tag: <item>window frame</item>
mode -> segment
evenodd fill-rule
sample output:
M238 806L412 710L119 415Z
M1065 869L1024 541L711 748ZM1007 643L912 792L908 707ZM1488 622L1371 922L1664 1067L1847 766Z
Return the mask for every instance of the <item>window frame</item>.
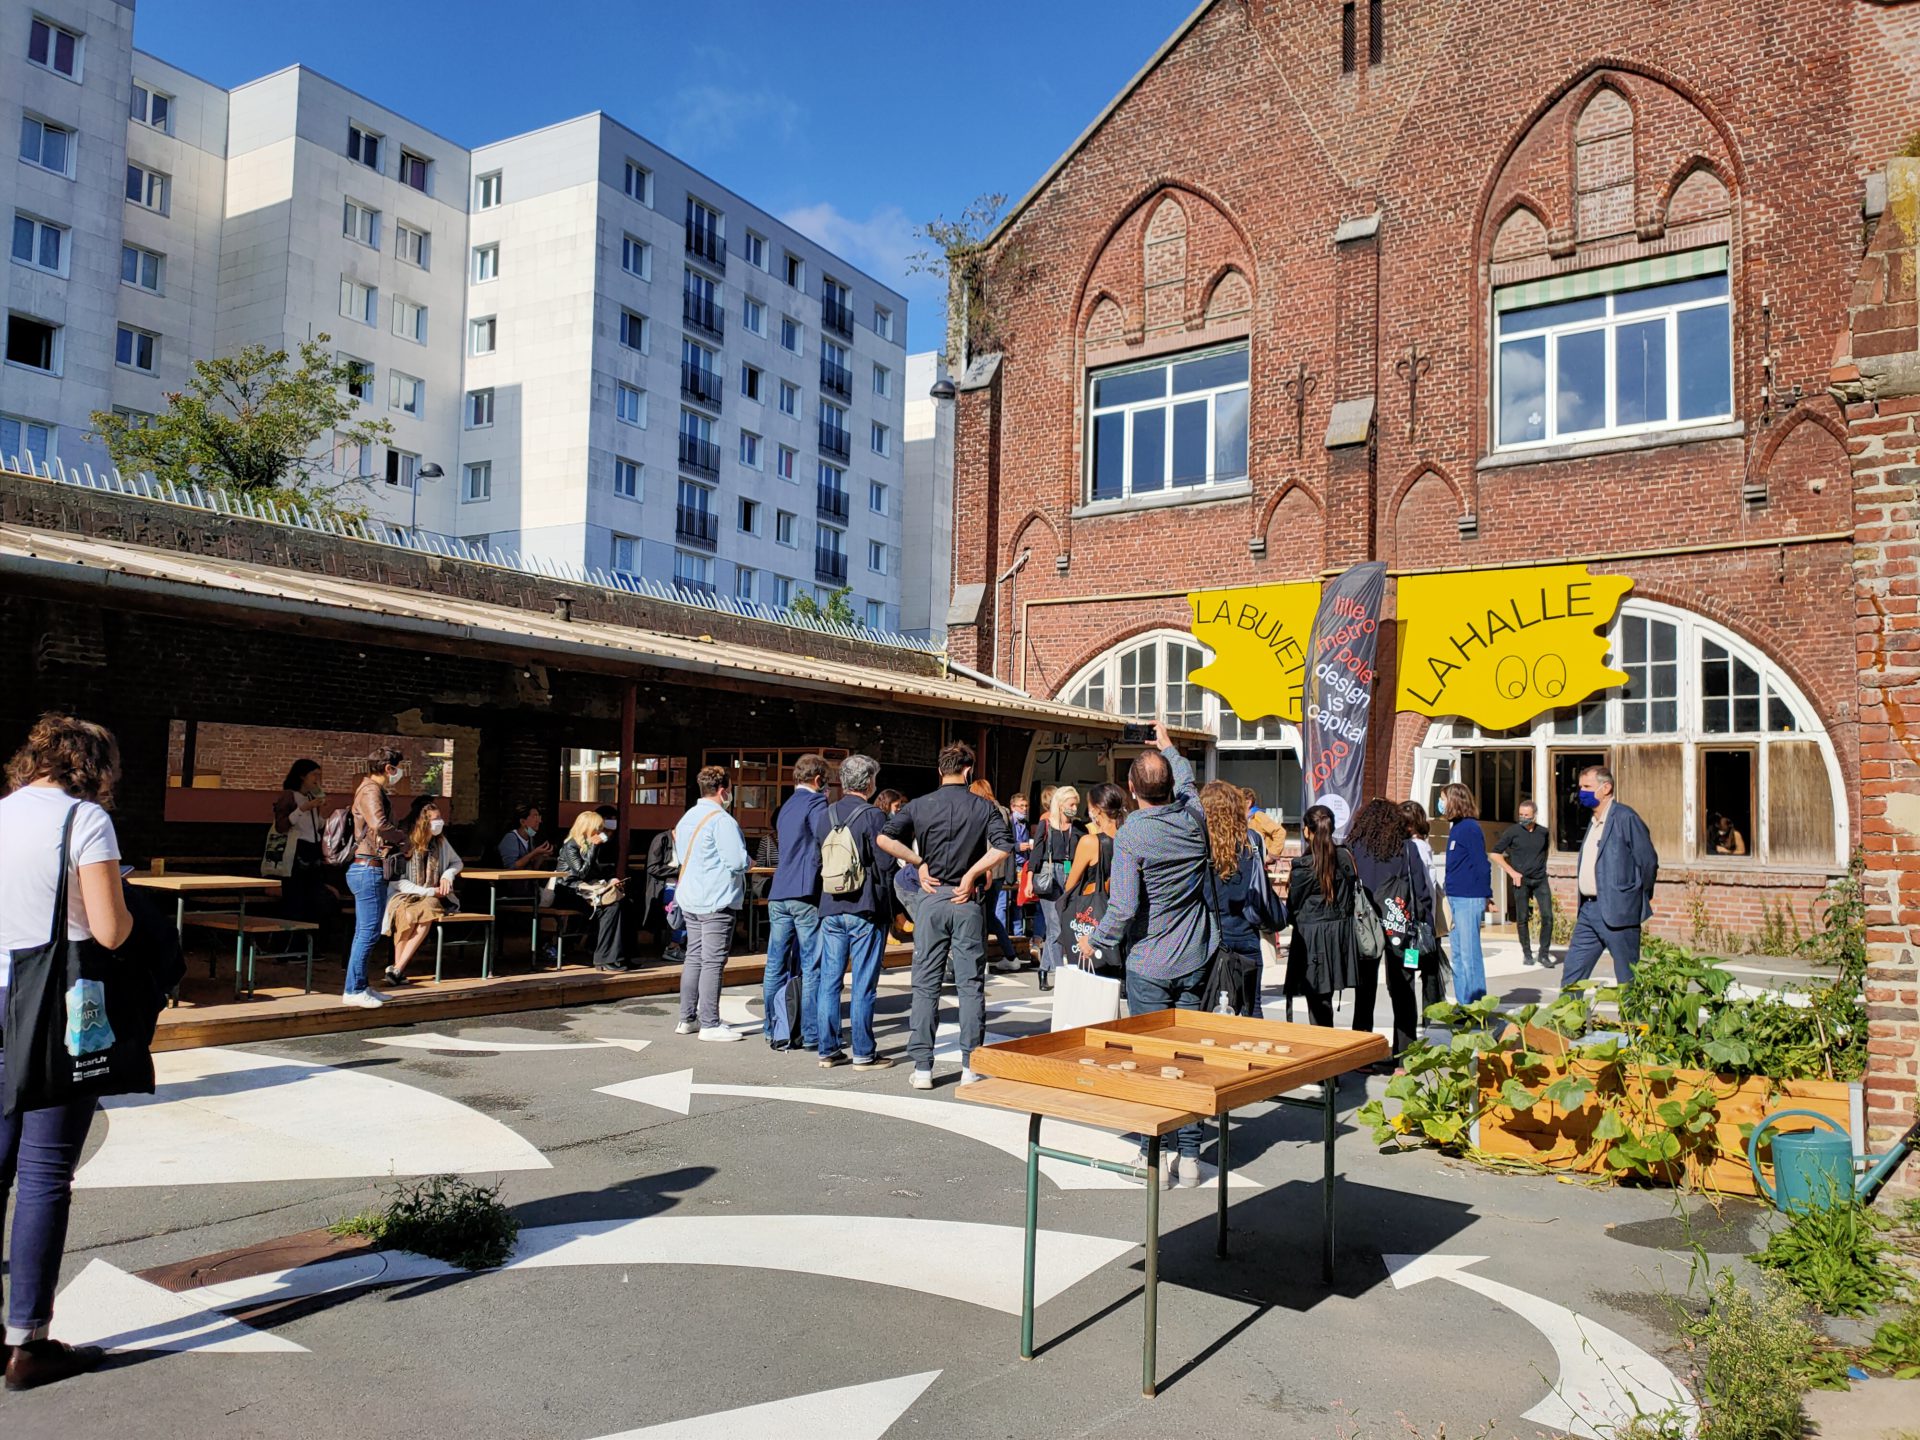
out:
M798 549L798 513L775 508L774 543L786 548Z
M463 428L470 431L494 428L497 416L497 398L496 387L486 386L466 390L463 401ZM483 408L485 419L477 418Z
M416 419L424 418L425 382L423 378L396 370L389 370L389 409ZM403 388L410 390L410 403L400 395Z
M172 105L177 97L168 92L161 91L143 81L134 80L129 108L131 120L164 134L172 134ZM151 117L156 104L165 111L164 118L157 121ZM143 106L139 101L143 95L146 102Z
M496 314L469 318L468 355L475 357L491 355L498 351L498 318ZM483 336L486 343L482 348Z
M1141 360L1085 369L1082 378L1084 414L1081 504L1089 508L1114 509L1177 503L1187 498L1208 496L1231 486L1248 484L1252 458L1251 377L1251 340L1237 340L1164 354ZM1207 407L1206 451L1208 468L1203 481L1183 485L1175 483L1176 412L1183 406L1203 401ZM1217 470L1219 439L1219 398L1237 393L1247 396L1247 446L1242 468L1238 474L1222 475ZM1134 491L1135 415L1154 410L1162 412L1162 482L1156 489ZM1190 391L1173 391L1173 373L1180 365L1238 353L1247 357L1247 379ZM1110 416L1121 416L1122 446L1120 465L1122 486L1119 495L1096 495L1099 421ZM1104 405L1095 404L1096 387L1102 382L1162 369L1168 373L1165 387L1159 396Z
M742 466L757 472L763 469L764 442L761 436L753 432L743 429L739 433L739 461Z
M743 398L757 404L764 404L765 374L764 369L744 360L741 365L740 392Z
M157 215L166 216L170 214L171 190L171 175L130 160L127 166L129 183L137 175L141 177L140 197L127 195L127 202ZM158 204L154 199L157 192Z
M649 209L654 209L653 171L630 157L624 159L622 185L623 193Z
M751 296L743 296L742 325L747 332L764 338L766 334L766 303Z
M44 172L70 180L74 178L76 171L78 132L72 127L44 117L31 111L23 110L19 157L20 161ZM61 168L45 164L46 138L49 131L64 136L64 163ZM39 126L40 140L36 155L31 157L24 153L28 125Z
M641 281L650 282L652 277L652 245L629 232L623 232L621 266L623 272ZM637 256L638 264L630 263Z
M779 381L777 397L777 407L780 413L796 419L801 418L802 406L800 386L784 378Z
M892 309L875 304L872 328L878 338L891 342L893 338L893 314Z
M801 322L791 316L782 314L778 342L782 350L795 356L804 356L804 346L805 330Z
M1161 627L1123 640L1088 662L1054 693L1060 701L1131 719L1153 720L1156 710L1167 715L1169 724L1191 724L1189 717L1198 716L1197 728L1213 733L1216 751L1287 751L1298 761L1302 747L1297 726L1270 716L1256 722L1242 722L1215 692L1194 685L1181 673L1174 677L1174 650L1195 653L1200 665L1212 660L1214 652L1186 631ZM1136 665L1132 682L1124 682L1125 660L1151 647L1155 653L1152 697L1138 716L1120 708L1123 688L1130 688L1138 697L1142 686ZM1184 688L1175 706L1171 689L1176 683ZM1197 710L1189 706L1197 698Z
M770 257L768 238L748 228L744 233L741 251L743 260L749 265L764 272L769 271Z
M383 168L385 135L350 119L348 126L349 133L344 154L352 162L380 174L384 174ZM371 144L371 158L366 157L369 143Z
M342 318L377 328L379 304L379 287L362 283L344 274L341 278L341 299L339 313ZM350 295L358 302L351 311L347 307Z
M417 494L420 482L420 454L400 447L389 445L387 449L387 474L383 477L383 482L399 490Z
M737 498L736 527L739 533L757 537L761 535L764 527L762 517L764 513L762 503L756 498L742 495Z
M58 454L59 425L40 421L27 416L13 413L0 413L0 426L11 424L19 428L19 442L12 453L7 453L4 445L0 443L0 458L10 463L24 455L30 455L35 463L44 464L56 458ZM31 432L35 429L41 430L44 438L43 448L37 450L33 448Z
M24 57L29 65L75 84L84 84L84 58L86 34L42 14L36 13L31 16L28 45ZM37 26L48 31L46 59L38 60L32 56L33 32ZM72 70L61 70L57 63L59 49L56 37L62 36L71 41Z
M424 345L428 343L428 329L429 307L401 296L395 296L392 303L390 331L396 337L418 344ZM403 320L411 312L413 323L407 330L400 328Z
M4 356L4 363L36 374L61 377L64 370L64 325L47 320L28 312L9 308L7 315L5 336L0 336L0 356ZM23 320L48 330L47 349L49 364L45 367L14 359L5 352L11 347L13 323L17 320Z
M777 477L790 483L797 483L797 448L783 444L776 447L775 473Z
M869 512L877 515L886 516L890 514L890 486L879 480L869 479Z
M622 455L615 455L611 478L611 490L616 497L637 502L644 498L644 466L641 462Z
M380 247L380 223L382 216L382 210L347 196L343 201L342 233L344 237L355 243L377 251ZM365 235L355 223L356 217L365 221Z
M502 170L497 169L474 177L475 211L482 211L498 208L503 202Z
M491 459L466 462L462 468L462 486L460 500L461 504L475 504L489 502L492 498L491 487L493 464ZM482 483L476 486L476 478Z
M881 398L893 398L892 369L874 362L872 366L872 389L874 394Z
M472 247L471 283L478 285L492 283L499 279L500 242L496 241Z
M148 376L157 375L160 361L161 336L156 332L124 323L116 325L115 367ZM131 339L128 346L129 358L121 359L122 339ZM141 364L138 356L144 340L148 363Z
M872 420L870 424L870 449L876 456L891 457L891 428L878 420Z
M676 546L674 552L673 583L678 587L707 591L714 590L714 557L705 553L686 550Z
M431 251L431 231L397 220L395 227L395 256L398 261L424 271L430 271Z
M14 235L10 242L10 256L13 263L43 274L69 278L71 269L71 227L44 218L33 213L16 210L14 214ZM14 248L22 222L30 227L29 254L24 259ZM58 262L50 267L41 260L48 234L54 236Z
M399 149L399 157L394 178L401 184L421 194L431 196L434 165L433 159L403 145ZM413 164L419 167L419 184L408 178L408 171Z
M646 392L643 388L623 382L616 382L616 400L615 413L617 422L641 429L647 428L647 407ZM632 397L631 414L627 414L628 396Z
M883 541L869 538L867 546L867 567L870 572L884 576L891 573L887 561L887 547Z
M622 307L617 337L620 347L632 353L644 355L650 354L650 328L648 317L627 307ZM631 329L639 343L631 343L629 336Z

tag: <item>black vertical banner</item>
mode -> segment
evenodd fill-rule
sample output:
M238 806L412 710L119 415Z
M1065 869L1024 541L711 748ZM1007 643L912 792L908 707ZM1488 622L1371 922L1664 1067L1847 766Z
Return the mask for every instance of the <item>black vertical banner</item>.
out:
M1325 804L1334 814L1336 839L1344 839L1363 797L1361 791L1378 650L1378 631L1386 580L1385 562L1369 562L1349 568L1324 588L1308 643L1303 708L1303 769L1304 805Z

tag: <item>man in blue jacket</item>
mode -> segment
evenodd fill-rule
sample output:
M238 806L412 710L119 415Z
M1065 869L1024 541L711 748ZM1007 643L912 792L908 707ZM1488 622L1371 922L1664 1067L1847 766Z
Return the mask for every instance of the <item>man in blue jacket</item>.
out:
M774 1051L791 1050L797 1040L810 1050L815 1046L815 1001L813 995L821 954L821 844L828 832L827 805L823 792L828 767L823 757L810 752L799 757L794 766L795 789L776 816L778 862L769 890L769 934L763 986L766 1037Z
M1594 812L1581 848L1576 882L1577 912L1572 938L1566 953L1563 987L1570 987L1591 975L1603 950L1612 956L1619 984L1629 985L1641 950L1641 926L1652 913L1651 900L1658 873L1658 858L1646 825L1637 813L1614 798L1614 776L1609 769L1596 765L1581 772L1579 802Z

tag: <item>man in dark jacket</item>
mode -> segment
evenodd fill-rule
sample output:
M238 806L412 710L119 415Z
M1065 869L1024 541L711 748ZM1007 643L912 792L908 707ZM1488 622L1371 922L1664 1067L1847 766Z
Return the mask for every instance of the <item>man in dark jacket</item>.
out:
M1573 935L1566 953L1563 986L1570 987L1591 975L1603 950L1612 956L1619 984L1628 985L1640 954L1642 925L1652 912L1651 899L1658 874L1658 858L1645 823L1637 813L1614 798L1614 775L1606 767L1592 766L1580 773L1580 803L1593 811L1593 818L1581 848L1576 882L1577 912Z
M846 1061L840 1043L842 1024L841 985L851 969L851 1064L858 1069L888 1069L895 1061L877 1053L873 1019L886 938L886 920L889 912L888 881L883 874L874 840L888 818L872 801L880 765L870 757L854 753L841 763L842 798L826 808L829 837L844 826L862 870L858 885L835 892L826 888L837 877L824 866L821 900L821 963L814 991L814 1031L820 1067L830 1068ZM842 884L851 885L851 877L842 875ZM827 845L829 859L837 846Z
M801 755L794 766L795 789L775 818L779 860L769 890L769 936L763 986L766 1037L771 1048L785 1052L799 1043L811 1051L815 1044L813 991L820 960L820 846L827 833L825 786L827 767L823 756L810 753Z

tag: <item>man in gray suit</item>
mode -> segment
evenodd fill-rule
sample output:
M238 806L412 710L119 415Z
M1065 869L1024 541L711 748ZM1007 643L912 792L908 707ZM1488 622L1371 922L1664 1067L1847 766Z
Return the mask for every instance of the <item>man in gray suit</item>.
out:
M1603 950L1612 956L1618 983L1628 985L1641 952L1641 926L1652 913L1651 899L1658 873L1658 858L1646 825L1637 813L1614 798L1614 775L1607 768L1593 765L1580 774L1580 803L1594 812L1581 848L1577 879L1577 915L1565 962L1563 988L1590 977Z

